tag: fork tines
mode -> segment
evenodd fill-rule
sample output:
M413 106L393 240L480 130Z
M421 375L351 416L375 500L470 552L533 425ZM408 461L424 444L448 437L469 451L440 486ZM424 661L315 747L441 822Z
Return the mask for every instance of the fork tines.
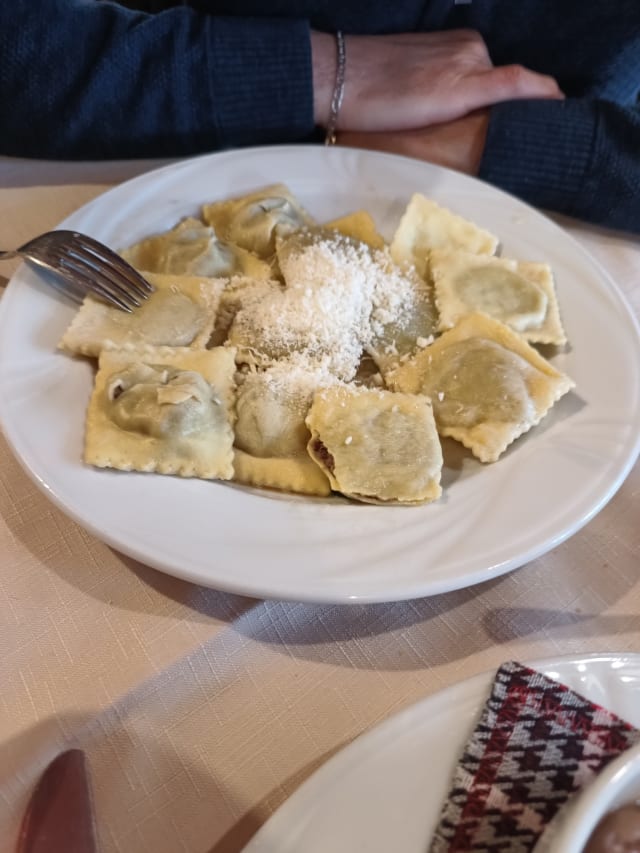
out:
M129 264L115 252L88 236L74 231L57 231L53 233L60 239L50 243L48 247L49 256L56 261L63 270L80 285L88 289L100 297L129 312L136 307L153 292L154 288Z

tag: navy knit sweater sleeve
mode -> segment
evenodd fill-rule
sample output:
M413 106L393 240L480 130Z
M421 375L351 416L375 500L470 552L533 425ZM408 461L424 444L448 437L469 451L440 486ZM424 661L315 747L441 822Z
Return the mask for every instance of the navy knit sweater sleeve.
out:
M187 7L170 8L158 14L145 14L113 3L90 0L15 0L0 3L0 152L10 155L74 159L173 156L237 145L295 141L313 132L313 107L309 25L306 20L220 17L199 13Z
M538 207L550 209L595 223L640 232L640 108L623 106L601 99L569 99L562 101L521 101L502 104L492 108L488 135L479 176Z
M470 6L455 6L458 18L449 17L448 26L465 25L482 32L495 64L520 63L529 68L554 76L567 96L565 101L519 101L493 106L480 176L535 205L609 226L640 232L640 2L636 0L561 0L475 0Z

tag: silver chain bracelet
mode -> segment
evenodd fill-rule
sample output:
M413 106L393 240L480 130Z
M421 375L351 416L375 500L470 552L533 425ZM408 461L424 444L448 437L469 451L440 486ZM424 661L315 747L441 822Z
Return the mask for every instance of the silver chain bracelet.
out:
M337 141L336 129L339 113L344 98L345 80L346 61L345 40L342 31L336 31L337 62L335 83L332 95L330 107L330 113L327 125L325 139L325 145L335 145Z

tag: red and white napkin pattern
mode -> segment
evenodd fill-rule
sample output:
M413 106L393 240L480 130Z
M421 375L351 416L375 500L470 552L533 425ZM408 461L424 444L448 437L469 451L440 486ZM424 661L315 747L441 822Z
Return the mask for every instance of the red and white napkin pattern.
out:
M569 797L594 778L607 763L640 739L640 732L614 714L584 698L574 691L519 663L509 661L498 670L490 697L457 765L429 853L529 853L549 822Z

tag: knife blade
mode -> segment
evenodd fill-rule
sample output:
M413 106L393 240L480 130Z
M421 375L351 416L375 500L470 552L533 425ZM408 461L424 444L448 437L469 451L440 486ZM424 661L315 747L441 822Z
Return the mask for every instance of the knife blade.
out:
M95 825L85 754L81 749L70 749L60 754L48 765L33 791L22 821L16 853L97 853Z

